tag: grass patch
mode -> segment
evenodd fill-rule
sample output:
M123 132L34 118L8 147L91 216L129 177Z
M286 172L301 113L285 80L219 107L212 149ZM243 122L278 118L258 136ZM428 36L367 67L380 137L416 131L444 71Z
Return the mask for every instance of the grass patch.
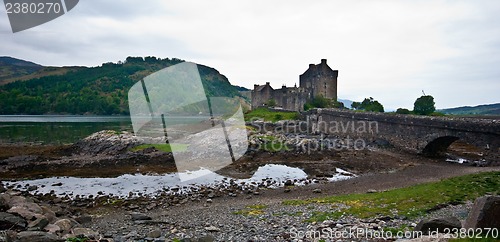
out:
M282 202L286 205L301 205L321 203L322 204L331 204L335 207L341 208L331 212L314 212L308 221L323 221L329 219L336 219L345 214L352 215L361 218L367 218L381 216L394 216L399 215L411 218L423 215L429 210L441 204L459 204L469 200L473 200L488 193L500 193L500 172L488 172L486 173L474 174L443 180L439 182L427 183L378 193L356 194L352 194L302 200L290 200Z
M188 147L188 145L186 144L177 144L173 143L175 144L145 144L139 145L130 149L130 151L137 152L135 151L140 151L145 149L153 147L158 150L160 151L167 152L172 152L172 150L181 151L186 151Z
M298 120L299 118L299 113L297 112L288 112L272 111L266 108L258 108L249 112L244 115L246 121L249 121L257 119L264 119L265 121L276 122L282 120Z
M68 238L67 237L66 242L86 242L91 241L87 238L83 237L74 237L70 238Z
M246 208L232 213L238 215L251 216L255 216L260 215L264 213L263 209L267 208L267 205L257 204L255 205L251 205L244 207Z

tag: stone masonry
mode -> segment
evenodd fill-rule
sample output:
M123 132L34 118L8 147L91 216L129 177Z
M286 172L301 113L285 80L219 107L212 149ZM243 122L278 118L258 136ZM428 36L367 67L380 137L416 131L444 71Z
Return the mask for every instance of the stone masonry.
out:
M300 76L300 86L288 87L284 86L280 89L273 89L267 81L265 85L254 85L254 89L251 94L252 105L252 109L264 106L267 106L268 101L272 99L275 101L277 106L287 110L302 111L306 102L317 96L322 96L326 98L337 100L337 84L338 70L332 70L328 65L326 59L322 59L320 64L310 64L308 69Z

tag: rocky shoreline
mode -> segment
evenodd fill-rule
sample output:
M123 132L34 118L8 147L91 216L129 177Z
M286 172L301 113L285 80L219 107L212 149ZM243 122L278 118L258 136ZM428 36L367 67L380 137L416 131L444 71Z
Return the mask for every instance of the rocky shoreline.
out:
M402 217L376 217L363 220L347 215L338 220L329 220L319 223L306 221L312 214L319 211L334 211L331 205L315 204L313 209L308 206L284 206L281 201L288 199L319 197L327 195L374 192L456 176L490 170L499 170L499 167L481 167L459 164L454 164L401 152L380 141L372 141L361 151L347 145L335 150L308 150L303 147L319 146L324 138L316 135L300 135L266 132L259 132L249 129L250 149L241 160L218 171L216 176L226 176L214 186L204 185L191 187L182 185L163 187L153 197L139 190L120 196L96 189L93 194L79 195L74 191L59 192L58 188L65 186L64 182L53 180L42 180L55 176L94 177L106 177L112 179L128 174L152 176L176 171L172 154L151 148L133 151L136 146L146 142L126 132L101 131L70 146L27 148L20 146L0 146L0 150L5 150L17 155L0 156L0 173L4 180L0 185L0 232L0 242L3 236L11 241L62 241L79 237L100 241L319 241L307 237L300 231L331 231L362 230L364 234L379 233L386 228L415 228L420 219L409 219ZM274 180L266 177L250 180L263 166L282 166L303 171L303 177ZM472 202L460 205L447 206L430 214L453 215L463 220L470 209ZM25 178L39 179L48 183L33 185ZM267 149L269 144L278 144L282 147ZM332 182L339 175L349 179ZM361 237L348 240L367 241Z
M334 183L324 182L306 186L288 186L276 189L263 189L245 191L237 191L233 193L208 190L196 196L180 195L153 198L143 197L117 199L108 197L78 198L70 199L53 195L33 195L27 192L0 186L0 230L6 231L11 241L64 241L65 239L82 237L93 239L88 241L319 241L304 233L329 233L333 234L345 231L363 231L347 241L379 241L365 239L368 235L379 234L389 228L405 228L405 232L414 229L423 218L408 219L403 216L389 217L375 217L368 219L360 219L346 214L339 219L320 222L307 222L310 216L318 212L333 212L335 208L327 204L302 205L294 206L284 205L282 201L288 199L321 197L326 195L359 192L377 193L380 188L390 189L394 187L420 183L424 180L416 180L408 183L407 175L415 172L422 175L421 179L438 179L435 174L421 174L424 169L446 171L451 165L423 164L394 173L366 175ZM473 203L468 202L464 204L443 206L429 213L425 218L439 218L453 216L465 222ZM499 169L461 166L461 168L446 176L453 176L481 171ZM381 177L387 177L394 185L379 182Z

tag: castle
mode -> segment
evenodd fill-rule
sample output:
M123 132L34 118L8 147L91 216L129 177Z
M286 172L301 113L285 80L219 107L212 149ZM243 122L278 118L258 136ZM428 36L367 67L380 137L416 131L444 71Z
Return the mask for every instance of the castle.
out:
M288 110L299 111L303 111L305 103L317 96L322 96L326 98L337 100L337 84L338 70L332 70L327 64L327 59L322 59L320 64L310 64L308 69L300 76L300 81L299 86L289 87L284 86L280 89L273 89L267 81L265 85L254 85L254 88L251 92L252 109L268 105L270 100L274 100L276 106Z

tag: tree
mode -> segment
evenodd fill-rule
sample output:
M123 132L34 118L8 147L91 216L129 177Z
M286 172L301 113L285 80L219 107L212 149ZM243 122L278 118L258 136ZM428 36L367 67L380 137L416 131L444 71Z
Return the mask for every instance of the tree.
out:
M396 111L397 114L411 114L411 111L405 108L398 108Z
M361 103L359 102L353 102L351 105L352 108L356 110L360 109Z
M417 99L414 104L414 113L421 115L428 115L432 113L436 110L435 108L435 104L434 99L432 96L428 95L424 95Z
M331 100L324 97L320 95L315 97L311 100L311 102L312 106L316 108L326 108L330 106L331 106Z
M341 109L345 109L345 106L343 102L341 102L333 100L332 103L332 107L335 108Z
M375 100L371 97L369 98L365 98L361 103L357 102L352 102L354 103L350 106L353 108L357 110L362 110L376 112L384 112L384 108L382 104L376 100Z
M275 100L274 99L270 99L266 102L266 106L271 107L275 107L277 104Z
M320 95L318 95L311 100L305 103L304 106L304 110L306 111L313 108L344 108L344 107L343 103L335 101L336 100L326 98Z

